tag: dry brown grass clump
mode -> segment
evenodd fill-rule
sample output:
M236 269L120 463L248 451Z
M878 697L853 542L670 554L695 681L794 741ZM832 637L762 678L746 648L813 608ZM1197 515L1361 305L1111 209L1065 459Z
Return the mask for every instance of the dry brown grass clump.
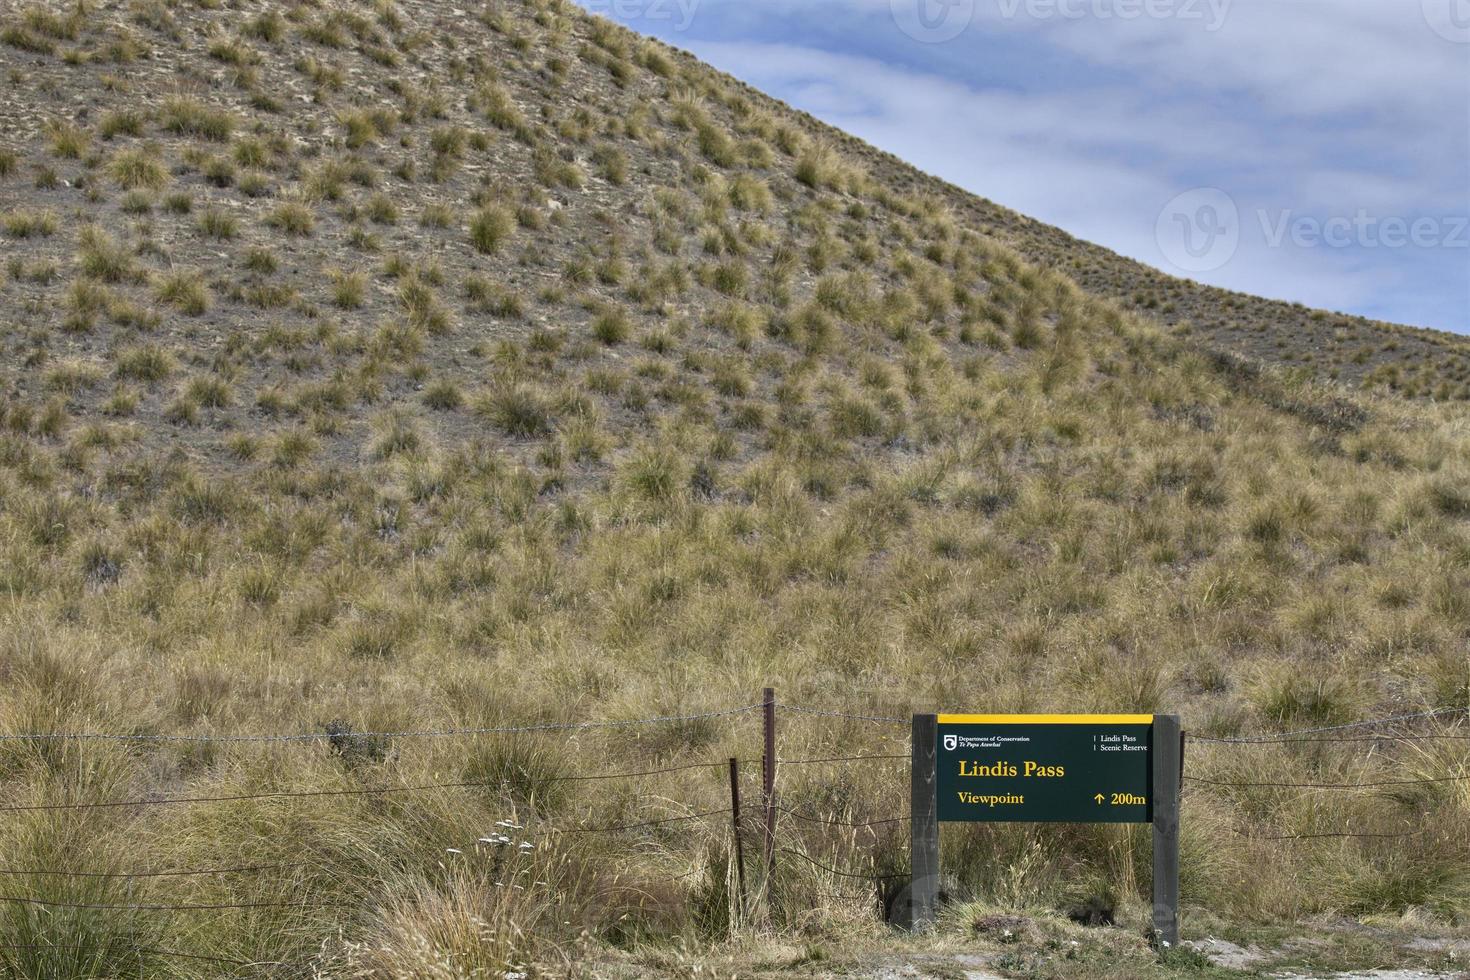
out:
M884 718L941 707L1011 710L1178 710L1203 735L1309 727L1465 700L1469 519L1464 412L1324 385L1174 334L1114 301L1122 280L1048 260L1053 241L1016 217L950 191L902 191L919 177L679 55L554 2L500 3L467 20L429 2L240 7L159 3L11 10L0 27L20 117L0 118L0 299L0 733L308 733L307 743L0 741L0 806L81 804L161 797L230 797L187 805L15 811L0 826L0 867L78 872L240 867L253 872L140 879L21 875L9 896L77 905L257 903L255 908L163 914L4 903L2 968L23 976L194 975L160 950L360 976L455 976L772 935L878 935L887 891L827 901L852 883L792 857L779 864L774 905L735 899L726 814L728 776L714 763L758 754L756 716L740 714L603 730L435 739L362 734L700 714L751 704L768 683L786 700ZM1464 914L1465 800L1458 757L1441 747L1199 746L1190 770L1225 782L1369 780L1391 770L1444 780L1390 795L1324 797L1253 787L1191 789L1187 901L1234 920L1413 909L1449 922ZM1056 908L1104 894L1141 923L1145 836L1134 829L992 827L947 840L953 894L969 903ZM831 867L898 873L907 859L903 835L822 825L901 816L907 800L901 763L783 769L782 803L818 821L782 820L781 845ZM785 756L901 754L905 725L788 712L780 725ZM1360 327L1379 347L1363 371L1400 363L1400 388L1449 383L1459 369L1439 339ZM1344 827L1415 834L1313 845L1266 839ZM150 87L127 70L141 55L176 86ZM83 98L96 123L43 128ZM594 782L580 777L669 768L673 772Z

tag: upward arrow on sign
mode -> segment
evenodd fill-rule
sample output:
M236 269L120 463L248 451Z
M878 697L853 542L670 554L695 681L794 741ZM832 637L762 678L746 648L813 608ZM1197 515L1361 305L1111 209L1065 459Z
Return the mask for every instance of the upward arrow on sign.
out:
M1102 804L1105 798L1104 794L1099 793L1094 797L1097 803L1100 805Z

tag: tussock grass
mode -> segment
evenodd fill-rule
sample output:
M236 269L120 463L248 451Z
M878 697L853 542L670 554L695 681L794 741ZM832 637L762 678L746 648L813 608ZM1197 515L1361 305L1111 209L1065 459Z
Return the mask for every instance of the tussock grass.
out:
M94 109L93 122L11 138L1 156L7 339L0 392L0 730L328 732L323 745L0 745L7 803L475 783L392 794L91 811L0 820L0 867L155 868L286 864L247 878L12 882L26 894L84 900L327 899L343 909L213 916L75 916L2 908L1 933L102 946L0 961L16 975L207 975L209 968L146 956L137 947L295 963L332 977L566 970L623 947L646 972L711 944L880 933L879 901L828 898L851 885L793 859L777 865L779 905L744 918L731 900L727 823L713 818L592 836L564 828L679 816L727 805L718 769L591 784L561 778L759 754L755 716L553 736L455 741L377 738L367 732L676 714L749 704L769 682L789 701L895 718L920 709L1180 711L1193 732L1227 735L1396 713L1465 698L1467 515L1463 410L1328 387L1196 344L1234 326L1175 336L1129 310L1208 312L1275 343L1258 302L1160 281L902 169L679 56L557 5L495 4L447 40L394 5L89 5L74 41L21 14L5 27L59 56L27 53L14 91L29 99L39 79ZM1414 912L1446 923L1462 918L1469 800L1450 780L1371 796L1196 785L1184 840L1189 901L1226 921ZM1123 828L987 828L945 840L956 908L1053 910L1106 898L1133 936L1146 918L1145 836ZM1327 781L1460 772L1446 745L1190 746L1189 771L1224 781ZM1404 390L1470 382L1458 353L1378 328L1302 313L1303 330L1343 331L1340 361ZM805 813L856 821L905 813L903 766L784 768L782 800ZM907 858L901 828L853 834L783 818L780 843L838 868L899 871ZM902 728L782 713L783 756L901 752ZM126 31L179 86L162 92L95 58ZM1255 838L1345 829L1419 836L1309 843ZM504 819L531 854L477 841Z
M136 278L138 274L131 250L97 225L87 225L79 234L77 265L86 276L108 283L117 283Z
M475 249L482 254L492 255L498 252L514 231L516 224L514 217L508 210L498 207L483 208L472 217L470 224L470 239Z
M187 97L179 96L166 99L161 108L159 121L162 128L167 132L175 135L195 137L218 143L228 142L237 123L231 113L207 105L199 100Z
M126 190L140 189L161 190L169 181L169 174L156 153L146 148L133 147L120 150L113 155L109 164L110 172L117 185Z
M549 435L555 424L552 406L547 398L534 388L523 385L512 385L484 393L474 401L474 412L508 436L520 439L530 439Z
M200 272L180 270L160 276L154 289L159 301L169 304L188 316L200 316L209 310L212 304L212 298Z
M304 203L288 201L282 203L272 210L266 222L269 226L294 237L307 237L313 233L315 226L315 214Z
M176 366L174 358L164 350L154 345L146 345L120 350L114 358L114 370L119 378L144 382L157 382L165 379L173 373Z
M60 223L58 215L52 210L28 210L16 209L5 212L0 221L6 235L13 238L47 237L56 234Z

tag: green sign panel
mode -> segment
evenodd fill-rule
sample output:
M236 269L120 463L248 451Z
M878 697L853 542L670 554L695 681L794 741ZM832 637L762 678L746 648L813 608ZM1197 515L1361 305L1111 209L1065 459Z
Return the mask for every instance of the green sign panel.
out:
M939 821L1145 823L1152 821L1152 774L1151 759L1153 715L939 715L936 790Z

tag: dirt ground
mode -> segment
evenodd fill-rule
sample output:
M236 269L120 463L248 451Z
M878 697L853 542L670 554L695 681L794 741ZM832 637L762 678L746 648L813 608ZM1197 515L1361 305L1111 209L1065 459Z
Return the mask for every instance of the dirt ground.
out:
M1199 934L1160 956L1134 927L1086 928L1056 916L1003 915L978 916L973 927L951 922L932 937L911 937L884 931L846 936L815 936L803 947L781 939L748 939L710 956L665 950L633 952L616 961L573 967L569 976L613 980L653 977L707 980L1132 980L1151 978L1270 978L1280 980L1470 980L1470 934L1428 926L1411 914L1391 923L1330 920L1286 926L1221 927L1219 935Z

